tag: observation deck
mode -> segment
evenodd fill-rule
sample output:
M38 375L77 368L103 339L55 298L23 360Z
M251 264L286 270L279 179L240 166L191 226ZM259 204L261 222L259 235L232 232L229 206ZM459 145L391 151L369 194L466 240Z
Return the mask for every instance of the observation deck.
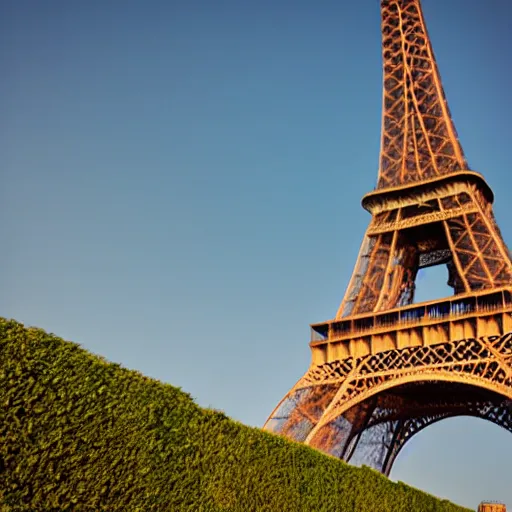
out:
M512 287L504 287L457 295L439 300L420 303L380 312L361 314L311 325L311 346L313 363L320 364L353 357L357 358L370 354L416 346L427 346L485 336L499 336L512 331Z

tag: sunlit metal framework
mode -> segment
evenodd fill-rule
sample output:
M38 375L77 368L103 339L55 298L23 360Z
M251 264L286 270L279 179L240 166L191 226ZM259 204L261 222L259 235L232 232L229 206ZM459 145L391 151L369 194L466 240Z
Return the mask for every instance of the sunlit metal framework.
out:
M422 13L419 0L381 0L384 75L382 134L378 186L361 201L372 216L347 290L334 320L312 325L312 363L307 372L289 392L267 420L265 428L354 463L364 463L388 475L396 456L407 441L424 428L444 418L467 415L486 419L512 432L512 262L492 212L493 193L481 175L469 170L450 115ZM420 268L446 264L448 281L455 293L450 298L413 305L416 275Z

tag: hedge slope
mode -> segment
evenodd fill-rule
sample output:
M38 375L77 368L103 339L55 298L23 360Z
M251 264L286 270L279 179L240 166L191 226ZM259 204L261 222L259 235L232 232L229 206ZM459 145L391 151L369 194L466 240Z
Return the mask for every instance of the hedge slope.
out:
M161 383L92 355L74 344L35 328L26 328L16 321L0 319L0 397L2 405L0 420L0 508L1 512L13 510L176 511L210 512L217 511L320 512L441 511L452 512L465 510L446 501L442 501L400 483L395 484L371 470L354 468L306 447L234 422L220 413L199 408L188 395L173 386Z

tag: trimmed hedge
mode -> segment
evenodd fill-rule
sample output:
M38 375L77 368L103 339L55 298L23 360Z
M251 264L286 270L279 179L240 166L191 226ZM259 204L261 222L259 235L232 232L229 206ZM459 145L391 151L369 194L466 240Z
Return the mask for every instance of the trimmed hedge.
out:
M0 508L2 512L23 510L168 511L211 512L215 511L322 512L438 511L451 512L467 510L399 483L394 483L369 468L355 468L304 446L234 422L221 413L199 408L188 395L175 387L155 381L94 356L74 344L35 328L26 328L16 321L0 319L0 397L2 405L0 420Z

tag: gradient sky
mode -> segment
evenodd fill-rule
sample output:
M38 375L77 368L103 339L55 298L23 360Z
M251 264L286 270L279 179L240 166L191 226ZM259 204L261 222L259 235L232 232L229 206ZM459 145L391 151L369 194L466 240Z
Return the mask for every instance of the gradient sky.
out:
M1 191L0 314L53 332L107 358L184 389L202 405L214 407L247 424L261 426L278 401L306 370L310 361L308 324L334 317L349 279L369 216L360 206L360 198L375 186L380 142L381 90L380 17L379 1L229 0L171 0L5 1L0 2L0 147ZM511 170L512 4L509 0L424 0L424 11L454 120L471 168L483 173L496 194L495 212L505 240L512 244ZM400 454L390 477L475 509L482 499L504 500L512 509L512 435L483 420L461 418L443 421L418 434ZM419 276L419 300L447 295L445 271L434 268Z

